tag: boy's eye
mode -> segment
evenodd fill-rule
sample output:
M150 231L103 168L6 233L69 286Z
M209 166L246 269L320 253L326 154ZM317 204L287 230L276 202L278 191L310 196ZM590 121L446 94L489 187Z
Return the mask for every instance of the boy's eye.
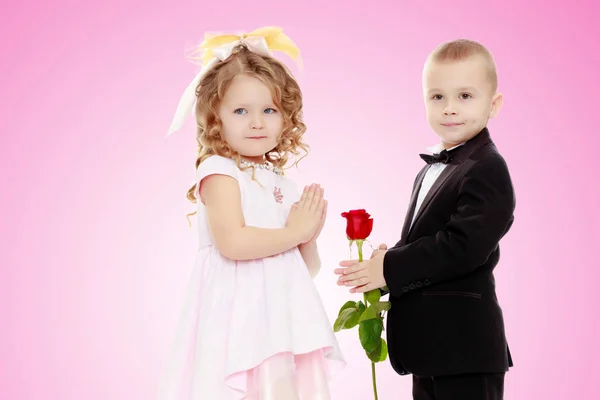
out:
M438 94L439 95L434 95L431 97L435 100L439 100L442 99L443 96Z
M461 93L461 99L467 99L471 97L471 95L467 93L463 93L462 95Z

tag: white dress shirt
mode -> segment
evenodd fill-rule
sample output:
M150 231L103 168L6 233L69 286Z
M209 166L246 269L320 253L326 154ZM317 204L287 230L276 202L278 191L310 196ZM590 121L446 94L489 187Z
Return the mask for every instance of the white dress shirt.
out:
M429 191L444 169L446 168L447 164L438 162L430 165L422 182L420 190L418 194L417 201L409 230L411 229L414 222L416 216L422 204L424 199ZM441 145L439 143L426 149L433 154L438 154L443 150ZM458 145L451 148L447 149L448 152L465 144L463 143Z

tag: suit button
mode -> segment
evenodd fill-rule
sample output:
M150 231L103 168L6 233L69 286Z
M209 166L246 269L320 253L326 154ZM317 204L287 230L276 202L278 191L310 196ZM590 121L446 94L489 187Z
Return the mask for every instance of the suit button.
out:
M418 287L419 288L423 286L423 283L419 281L416 283L417 288Z
M424 282L425 285L430 285L430 281L426 279Z
M408 292L409 290L410 289L406 286L404 286L403 289L404 292Z
M414 290L416 288L415 284L411 283L409 286L411 290Z

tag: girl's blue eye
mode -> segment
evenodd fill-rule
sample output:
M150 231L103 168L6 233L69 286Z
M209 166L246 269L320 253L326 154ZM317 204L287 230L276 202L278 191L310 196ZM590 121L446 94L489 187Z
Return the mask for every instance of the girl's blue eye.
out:
M233 112L237 114L242 114L245 110L240 108L238 109L237 109Z
M276 112L276 110L272 108L269 108L264 111L266 111L271 110L273 114L274 113ZM269 113L268 111L267 113Z

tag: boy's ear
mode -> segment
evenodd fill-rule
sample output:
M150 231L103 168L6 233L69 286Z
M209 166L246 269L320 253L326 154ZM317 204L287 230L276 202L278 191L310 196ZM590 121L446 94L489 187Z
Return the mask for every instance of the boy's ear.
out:
M490 118L493 118L498 115L503 104L503 97L502 93L496 93L493 98L492 100L492 104L490 112Z

